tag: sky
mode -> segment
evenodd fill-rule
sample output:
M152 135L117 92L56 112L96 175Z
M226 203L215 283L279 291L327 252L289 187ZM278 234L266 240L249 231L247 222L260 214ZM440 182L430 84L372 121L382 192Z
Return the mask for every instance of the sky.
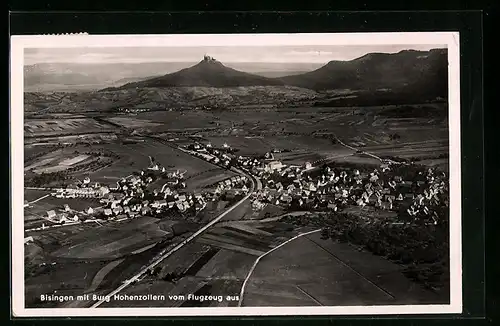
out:
M29 65L43 63L71 63L94 64L166 62L199 62L205 54L213 57L223 63L249 62L254 63L315 63L322 64L334 60L351 60L372 52L395 53L405 49L426 50L447 46L427 45L418 44L413 46L403 45L354 45L344 46L334 45L304 46L273 46L269 47L245 46L189 47L148 47L98 48L94 47L78 48L26 48L24 55L24 64Z

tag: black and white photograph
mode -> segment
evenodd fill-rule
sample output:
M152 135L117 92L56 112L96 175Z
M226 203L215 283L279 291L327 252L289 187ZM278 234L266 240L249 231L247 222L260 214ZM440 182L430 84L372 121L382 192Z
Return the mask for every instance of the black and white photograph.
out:
M13 36L11 42L11 122L13 307L15 316L315 315L457 313L462 310L459 69L458 32L421 33L144 35L114 35Z

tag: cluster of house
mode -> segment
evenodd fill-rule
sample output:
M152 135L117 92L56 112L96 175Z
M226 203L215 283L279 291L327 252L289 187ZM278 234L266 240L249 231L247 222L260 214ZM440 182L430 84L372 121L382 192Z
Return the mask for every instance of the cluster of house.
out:
M384 162L379 168L367 173L362 173L358 170L340 170L327 167L316 176L312 177L308 171L313 168L311 163L306 163L302 166L286 165L275 159L273 153L266 153L263 160L252 157L236 156L225 150L230 147L226 145L220 150L213 149L210 144L206 145L197 143L190 145L189 150L193 153L216 164L220 162L227 167L233 164L262 180L264 187L254 195L252 204L255 209L261 209L268 203L285 206L295 205L299 208L324 209L336 211L345 206L350 205L365 206L369 205L386 210L395 210L405 206L408 215L413 217L424 216L430 216L435 222L438 216L434 208L440 205L447 205L446 197L448 192L446 176L442 173L438 173L433 169L422 171L412 180L405 180L395 172L391 162Z
M193 207L197 211L203 210L206 205L204 197L200 194L180 194L167 188L165 193L160 193L151 200L134 201L131 203L130 198L125 198L115 199L109 202L104 209L103 214L109 219L116 217L126 216L130 218L136 217L139 215L146 215L159 214L172 209L184 212Z
M203 209L206 204L202 194L187 194L179 193L177 189L186 187L183 174L185 174L178 171L166 172L164 168L160 167L152 161L151 167L147 168L151 171L161 171L162 179L166 181L160 189L155 189L151 192L146 189L154 180L150 173L146 174L143 170L139 175L130 176L119 181L116 188L112 188L113 192L106 197L100 200L104 204L103 215L108 218L119 217L123 215L132 218L141 215L159 214L170 209L176 209L182 213L193 207L198 211Z
M47 211L47 219L55 222L76 221L90 218L100 215L108 218L121 217L127 217L132 218L140 214L144 215L163 211L174 208L182 212L192 207L199 211L205 207L205 201L201 195L180 194L176 189L183 188L187 185L183 182L184 173L177 171L167 172L156 164L149 167L150 172L141 171L139 175L133 175L123 178L116 183L116 187L106 187L93 182L87 177L73 188L59 189L51 195L60 198L98 198L101 206L97 208L90 207L83 212L78 212L65 205L63 211L58 213L54 210ZM154 180L155 173L161 176L166 181L161 190L156 189L151 192L146 189Z
M70 208L69 205L65 204L63 211L58 213L57 214L55 210L51 210L47 211L47 219L55 223L72 221L77 223L80 219L80 213Z
M447 195L449 192L448 182L444 173L437 173L434 169L429 169L426 174L426 182L421 193L414 197L412 202L407 210L407 214L415 218L422 217L429 217L433 219L434 224L438 224L439 216L437 212L432 208L434 207L442 205L449 208L449 199Z
M152 160L149 168L149 172L141 171L139 175L133 175L123 178L116 183L116 187L106 187L93 182L87 177L78 185L74 188L59 189L53 195L60 198L98 198L101 205L95 209L91 207L81 212L72 209L66 204L61 212L53 210L47 212L47 219L56 222L76 221L94 218L98 216L107 219L133 218L138 216L158 214L171 210L183 213L189 210L199 212L205 208L208 200L214 201L224 193L227 200L242 194L247 194L249 190L248 185L249 179L245 176L237 175L216 183L211 190L202 194L198 193L191 194L178 191L186 186L184 180L184 172L174 171L168 172ZM148 190L156 174L161 176L165 182L160 189Z
M232 154L232 149L226 142L219 148L213 147L211 143L206 144L196 143L195 144L191 144L182 149L190 152L190 153L207 161L221 166L227 168L231 167L232 165L240 167L246 170L250 170L256 167L263 167L269 165L272 169L276 169L282 167L278 161L272 161L265 165L262 160L252 157L239 156ZM267 153L266 161L273 157L271 153Z
M247 185L248 181L248 177L240 175L235 176L219 182L215 186L213 192L214 196L219 196L223 194L225 195L225 198L230 200L234 198L239 195L246 195L250 189Z
M382 209L391 210L401 207L409 207L405 210L409 216L430 216L437 224L438 214L433 208L440 205L446 205L447 183L444 173L438 173L432 169L418 174L417 180L405 180L400 176L394 175L389 164L382 164L380 168L368 173L361 173L357 170L349 171L335 171L328 166L316 176L304 173L311 168L307 163L301 167L281 165L271 162L263 168L255 169L255 173L263 180L264 187L256 194L253 206L258 206L264 203L286 206L294 205L298 208L325 209L336 211L348 205L364 206L369 205Z
M229 167L234 157L228 152L230 150L230 146L225 143L221 148L217 149L213 147L211 143L205 144L196 143L187 146L186 148L183 148L183 150L187 151L191 154L198 157L215 164L221 165L225 167Z
M91 181L89 177L86 177L81 183L74 188L60 188L55 191L52 195L58 198L101 198L108 194L111 190L106 186L102 186L97 182L91 185Z

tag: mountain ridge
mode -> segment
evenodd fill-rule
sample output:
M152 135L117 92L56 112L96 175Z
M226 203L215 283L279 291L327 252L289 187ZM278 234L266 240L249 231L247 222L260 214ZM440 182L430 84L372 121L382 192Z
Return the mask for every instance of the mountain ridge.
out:
M182 69L176 72L138 82L128 83L119 87L109 88L103 90L120 90L129 88L168 87L221 87L260 86L283 86L284 84L278 79L269 78L244 72L228 67L211 57L205 56L203 60L191 67Z
M347 61L332 60L319 68L308 72L289 75L281 77L266 77L240 71L226 66L222 63L208 56L198 63L190 67L161 76L127 84L117 87L106 88L103 90L121 90L129 88L174 87L218 87L222 88L248 86L291 86L320 91L339 89L359 90L366 91L388 90L396 92L421 94L426 97L446 97L448 88L447 81L448 66L446 49L433 49L428 51L410 50L405 50L395 53L368 53L355 59Z
M318 90L338 89L367 90L385 89L398 90L411 88L417 91L436 87L436 93L444 94L447 90L447 74L448 66L446 49L435 49L428 51L404 50L397 53L370 53L349 61L330 61L322 67L306 73L292 76L287 76L279 78L284 84Z

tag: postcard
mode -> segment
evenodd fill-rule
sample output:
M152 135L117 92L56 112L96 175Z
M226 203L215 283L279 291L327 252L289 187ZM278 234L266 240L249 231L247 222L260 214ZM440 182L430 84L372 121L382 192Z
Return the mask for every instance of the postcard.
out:
M140 35L48 35L11 37L11 88L12 312L14 317L83 316L140 316L373 315L456 313L462 312L460 137L459 34L452 32L405 33Z

